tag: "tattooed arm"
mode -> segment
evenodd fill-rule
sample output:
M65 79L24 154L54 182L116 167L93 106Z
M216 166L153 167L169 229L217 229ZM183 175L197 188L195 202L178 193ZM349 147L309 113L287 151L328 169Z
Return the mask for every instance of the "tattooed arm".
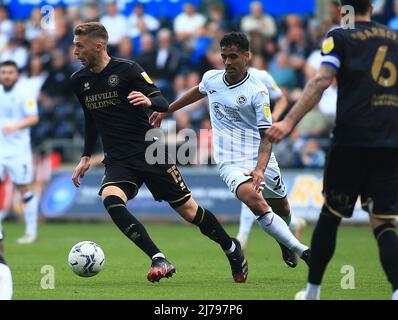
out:
M284 120L276 123L269 129L267 130L267 134L271 142L279 142L287 135L288 135L302 118L319 103L324 91L330 86L336 74L336 70L332 67L328 65L322 64L320 69L316 76L308 82L303 92L301 97L298 101L292 108L289 113L285 116Z

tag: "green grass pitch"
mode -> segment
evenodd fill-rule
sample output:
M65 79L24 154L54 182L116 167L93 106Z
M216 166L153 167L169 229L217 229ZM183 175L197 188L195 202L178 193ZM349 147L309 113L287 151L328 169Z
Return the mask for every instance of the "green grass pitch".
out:
M306 282L307 270L305 263L301 259L297 268L289 269L282 260L279 247L273 239L256 226L250 236L246 256L249 262L249 276L247 283L241 284L233 282L227 260L217 245L205 237L194 226L182 224L146 224L147 230L160 248L177 268L177 272L171 279L163 279L158 283L150 283L145 279L151 262L142 252L126 239L112 223L45 223L40 225L40 238L36 243L29 245L17 245L16 240L23 232L23 224L6 222L4 226L6 259L12 270L14 283L14 299L130 299L139 300L146 299L165 300L170 299L183 300L192 299L196 300L216 299L235 300L292 299L297 291L303 288ZM391 290L378 259L377 247L369 227L350 227L344 226L340 228L335 256L328 268L322 288L321 299L391 299ZM83 240L92 240L101 245L105 253L106 259L105 267L97 276L90 278L80 278L71 271L67 263L68 252L74 244ZM41 289L41 280L46 274L40 272L45 265L53 265L55 272L55 289ZM354 281L355 289L342 289L341 282L346 273L340 273L344 265L352 266L355 273ZM308 245L312 231L311 227L304 229L303 240ZM232 235L236 234L238 225L226 225L227 231Z

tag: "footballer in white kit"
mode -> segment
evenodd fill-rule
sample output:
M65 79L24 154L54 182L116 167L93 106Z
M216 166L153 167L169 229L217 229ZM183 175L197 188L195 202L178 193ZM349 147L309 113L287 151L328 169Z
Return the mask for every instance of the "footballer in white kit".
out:
M2 180L8 175L17 188L21 193L25 206L24 210L25 216L26 227L24 236L17 241L20 243L31 243L36 239L37 233L37 224L38 202L31 188L33 175L32 160L32 154L30 142L30 127L36 124L39 121L37 104L35 98L29 96L23 86L18 83L19 71L14 61L5 61L0 64L0 81L2 85L0 87L0 180Z
M224 70L211 70L205 73L199 87L199 92L208 95L211 121L213 130L213 146L214 158L219 168L221 177L233 194L241 184L252 178L244 174L254 169L257 163L260 140L259 129L267 129L272 125L269 92L263 83L249 72L241 82L230 86L226 80ZM272 152L265 173L265 186L263 193L265 198L282 198L286 196L286 189L281 178L279 167Z
M276 188L282 191L277 194L271 193L267 187L264 191L263 195L270 204L274 211L286 221L293 234L300 240L301 238L302 229L306 224L304 219L296 217L290 213L290 206L286 197L286 188L284 184L282 176L279 169L279 165L273 153L272 154L267 168L265 172L266 180L265 178L266 185L270 185L274 181L278 182ZM272 112L272 117L273 121L276 120L282 115L286 108L288 103L281 90L271 75L265 70L261 70L250 66L247 71L252 75L256 77L265 85L269 92L270 100L274 102L274 108ZM242 202L240 217L239 230L236 238L240 241L242 248L246 247L251 229L255 219L255 217L251 210ZM294 264L289 258L288 265L292 267Z
M3 131L5 130L0 130L0 179L4 178L7 172L12 180L16 185L24 185L32 183L32 156L30 140L30 128L25 128L9 133ZM38 115L37 105L34 99L27 98L21 86L16 83L10 91L6 91L3 86L0 86L0 127L4 128L10 125L21 121L28 116Z
M302 258L308 265L310 260L310 249L298 241L288 228L288 223L280 215L273 213L274 207L287 214L286 219L290 219L290 211L286 197L286 191L281 179L274 179L280 176L280 171L271 149L271 145L265 132L272 124L269 93L264 84L248 70L248 63L250 59L249 42L245 34L237 32L233 32L225 35L220 41L221 55L226 70L211 70L205 73L199 85L189 89L186 93L171 104L167 113L172 113L207 96L209 100L210 118L212 126L214 158L219 168L220 176L237 198L247 205L257 217L258 223L262 229L276 239L281 247L283 259L290 266L294 268L297 264L296 254ZM167 114L155 112L151 116L149 120L152 125L159 127L162 120ZM263 194L259 193L262 189Z

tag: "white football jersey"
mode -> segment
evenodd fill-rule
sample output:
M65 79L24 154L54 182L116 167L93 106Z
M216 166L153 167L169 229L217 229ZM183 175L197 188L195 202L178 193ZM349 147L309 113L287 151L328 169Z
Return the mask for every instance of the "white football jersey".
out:
M263 82L264 84L267 88L269 92L270 98L271 100L275 101L282 97L283 93L282 91L277 84L271 74L270 74L265 70L261 70L256 68L250 67L248 71L253 75Z
M7 135L3 133L3 127L17 123L29 116L38 114L38 110L36 100L30 97L21 85L17 82L10 91L5 91L3 86L0 86L0 159L15 155L22 152L23 153L30 149L30 129L28 128L22 129Z
M211 70L205 73L199 86L199 91L203 94L207 94L209 101L210 115L213 131L213 145L214 159L221 168L225 164L235 164L244 163L249 165L254 168L257 162L260 139L259 129L267 129L272 125L269 94L267 89L263 83L249 72L247 73L246 77L236 84L229 84L226 79L224 70Z

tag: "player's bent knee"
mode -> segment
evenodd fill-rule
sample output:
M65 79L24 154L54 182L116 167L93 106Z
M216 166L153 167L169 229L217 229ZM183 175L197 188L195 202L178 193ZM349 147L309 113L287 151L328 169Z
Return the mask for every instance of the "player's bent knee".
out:
M102 191L101 194L103 201L108 197L111 196L116 196L123 200L125 203L128 200L125 192L118 186L113 185L105 187Z
M190 222L192 222L194 219L196 215L196 211L198 210L198 206L194 199L190 196L183 199L186 201L174 203L169 203L170 206L176 211L186 220ZM179 205L174 205L177 204Z
M269 207L267 203L263 198L262 196L253 192L253 193L244 199L243 201L251 210L254 214L259 215L263 214L269 210Z

